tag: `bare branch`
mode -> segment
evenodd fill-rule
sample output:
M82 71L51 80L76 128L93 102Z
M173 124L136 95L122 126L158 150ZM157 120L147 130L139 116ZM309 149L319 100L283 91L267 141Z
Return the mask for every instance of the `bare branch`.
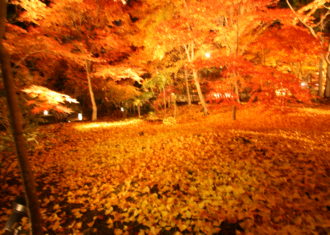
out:
M308 29L315 38L319 38L318 37L313 28L304 22L300 16L293 8L289 1L290 0L286 0L286 2L291 10L300 22L307 28L308 28Z
M330 16L330 11L329 11L327 12L326 13L326 14L320 16L320 21L315 25L316 27L320 26L321 27L321 31L325 30L324 29L324 22L326 19L329 14Z
M187 44L182 47L184 47L189 63L191 61L191 57L189 49L189 43L187 46Z
M322 8L322 7L327 8L326 3L330 1L327 0L315 0L305 6L299 9L298 12L299 13L307 12L308 11L312 12L312 14L315 13L316 10Z

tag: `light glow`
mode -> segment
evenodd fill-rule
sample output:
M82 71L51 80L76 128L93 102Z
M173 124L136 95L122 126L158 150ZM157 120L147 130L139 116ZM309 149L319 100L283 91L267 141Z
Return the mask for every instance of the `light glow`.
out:
M307 87L308 86L307 82L304 81L300 83L301 87Z
M210 52L206 52L205 55L206 58L210 58L211 57L211 53Z
M23 89L22 91L26 93L32 98L37 98L45 100L47 100L49 104L55 104L67 102L72 103L80 103L75 99L74 99L67 95L57 92L51 90L45 87L33 85L28 88Z
M232 98L232 94L230 93L224 93L225 98Z
M83 116L82 113L78 113L78 120L81 121L83 120Z
M137 124L141 122L141 120L139 119L135 119L127 121L109 122L97 122L82 124L77 124L74 128L81 131L85 130L101 128L108 128L124 126Z
M49 111L48 110L44 110L43 113L43 115L47 116L48 114L49 116Z
M285 96L289 94L289 90L286 88L282 88L280 89L276 89L275 92L276 96Z
M231 98L234 96L230 93L226 92L226 93L221 94L223 93L213 93L213 95L215 98L219 98L218 99L223 97L224 98Z

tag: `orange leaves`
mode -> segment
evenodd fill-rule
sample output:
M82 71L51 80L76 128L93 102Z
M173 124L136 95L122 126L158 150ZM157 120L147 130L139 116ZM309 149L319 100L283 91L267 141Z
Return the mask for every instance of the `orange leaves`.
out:
M324 121L330 113L316 109L312 116L304 113L311 113L313 109L295 109L285 114L266 110L256 109L238 110L240 118L234 122L225 118L231 114L224 110L202 119L196 116L194 122L178 120L179 126L151 125L142 121L137 125L116 125L95 129L87 129L83 132L76 130L69 124L42 127L41 131L53 136L48 139L53 145L46 144L46 140L39 141L41 146L31 157L38 181L45 184L40 190L44 218L48 233L67 234L81 234L87 231L93 231L100 234L146 234L173 233L208 234L243 229L245 234L293 232L298 233L317 233L316 228L326 230L328 225L329 185L327 167L323 164L329 160L328 127L329 123ZM6 209L0 211L0 227L4 220L2 211L10 212ZM0 167L0 177L8 177ZM3 187L9 192L10 180ZM313 129L317 122L322 128ZM305 129L306 123L310 123L310 129Z
M111 78L116 81L119 81L123 79L129 78L141 84L142 78L138 75L143 73L144 72L139 69L134 69L125 67L121 67L115 66L117 67L109 66L102 66L104 67L99 67L98 70L95 74L95 76L98 76L106 78L110 77Z
M286 62L291 61L293 62L300 61L303 54L316 55L321 54L322 50L320 43L305 29L300 27L294 26L277 26L269 29L261 35L251 48L252 49L261 51L260 50L261 47L267 55L266 56L285 59ZM296 38L298 40L292 40L292 38Z
M33 100L28 101L27 105L32 105L34 106L32 110L33 113L39 113L45 110L54 109L55 111L67 113L71 113L72 111L71 109L64 106L62 105L66 103L80 103L75 99L71 98L70 96L53 91L45 87L33 85L28 88L23 89L23 91L29 95L29 97L33 99Z
M77 100L70 97L70 96L53 91L45 87L33 85L28 88L23 89L24 92L28 94L32 98L34 98L47 99L50 104L55 104L67 102L72 103L78 103L78 101Z
M32 1L26 0L17 0L19 1L14 1L14 5L15 4L19 5L22 9L24 9L23 13L20 17L22 21L30 21L34 23L38 24L38 20L40 20L44 18L45 16L46 8L47 8L46 4L40 1L35 1L37 0Z

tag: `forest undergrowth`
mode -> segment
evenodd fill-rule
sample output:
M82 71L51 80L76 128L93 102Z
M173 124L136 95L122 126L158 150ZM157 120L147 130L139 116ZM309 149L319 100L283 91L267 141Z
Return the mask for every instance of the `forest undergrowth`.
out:
M231 108L218 108L214 105L209 116L203 116L198 108L179 108L176 123L168 124L145 120L132 119L115 122L104 122L90 123L86 122L62 123L39 127L39 135L30 149L30 158L36 178L45 230L49 234L321 234L330 234L330 106L325 106L304 108L296 107L273 109L259 108L240 108L237 113L237 120L232 120ZM22 189L18 166L14 156L10 151L4 151L0 160L0 228L4 227L5 222L12 209L12 202ZM23 226L28 226L27 219L23 219Z

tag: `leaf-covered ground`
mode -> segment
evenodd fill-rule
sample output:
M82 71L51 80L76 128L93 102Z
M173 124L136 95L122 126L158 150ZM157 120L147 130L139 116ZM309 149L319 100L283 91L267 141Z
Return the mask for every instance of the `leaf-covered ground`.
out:
M236 234L330 234L330 106L319 108L293 108L275 111L257 108L250 108L238 111L237 120L232 122L230 110L221 109L212 111L210 116L204 117L196 110L181 109L175 125L166 125L156 122L130 120L125 122L81 123L65 123L46 126L40 128L41 135L31 150L31 162L36 176L40 197L45 228L49 234ZM5 152L1 158L0 181L1 185L0 198L0 227L2 228L11 211L11 204L15 197L21 190L20 181L16 162L11 154Z

